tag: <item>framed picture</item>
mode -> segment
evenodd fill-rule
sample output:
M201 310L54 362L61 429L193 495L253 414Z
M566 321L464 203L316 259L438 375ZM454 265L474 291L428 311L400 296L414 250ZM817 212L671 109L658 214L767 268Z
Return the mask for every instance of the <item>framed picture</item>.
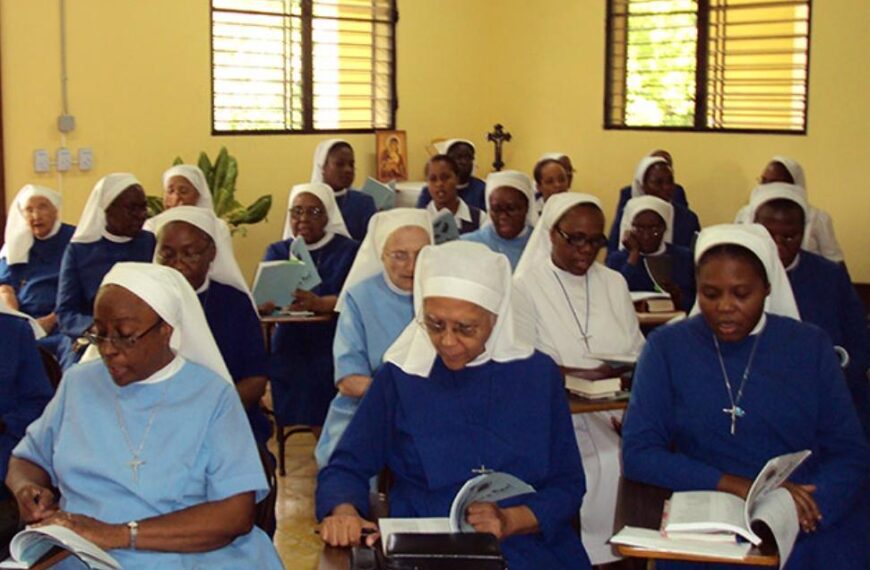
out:
M382 182L397 181L406 181L408 177L407 148L406 131L376 131L376 141L377 179Z

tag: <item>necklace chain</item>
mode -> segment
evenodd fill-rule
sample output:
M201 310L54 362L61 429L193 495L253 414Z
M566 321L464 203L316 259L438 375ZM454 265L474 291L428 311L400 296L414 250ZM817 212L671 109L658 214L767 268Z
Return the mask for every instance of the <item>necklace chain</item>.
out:
M584 276L586 292L585 299L585 327L581 325L579 318L570 299L566 288L557 272L553 271L553 274L559 284L577 326L579 330L587 351L591 351L588 339L592 336L588 334L589 330L590 306L589 283L589 278L588 273Z
M134 449L133 443L130 437L120 409L119 399L117 391L115 393L114 406L116 417L120 427L127 447L132 456L132 460L127 463L131 470L134 483L138 483L138 469L146 462L139 458L143 450L149 434L151 430L158 411L162 406L166 397L169 382L164 380L164 388L160 399L151 409L144 433L143 437L138 447Z
M741 382L735 397L729 376L726 369L718 340L714 333L713 338L724 381L726 386L731 408L723 408L723 412L731 416L731 426L730 431L731 435L735 435L736 431L736 422L737 418L745 416L745 411L739 405L743 395L744 388L750 374L751 366L755 356L757 347L762 333L756 335L747 364L742 375Z

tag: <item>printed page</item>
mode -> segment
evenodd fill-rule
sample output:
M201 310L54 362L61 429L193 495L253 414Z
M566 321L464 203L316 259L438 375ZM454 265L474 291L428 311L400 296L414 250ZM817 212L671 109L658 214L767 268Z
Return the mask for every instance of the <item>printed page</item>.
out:
M748 543L722 543L672 539L661 536L658 530L626 526L610 539L610 543L632 546L665 552L678 553L699 556L705 556L738 560L743 559L748 553L751 547Z
M808 449L802 451L783 455L770 459L754 480L746 499L746 519L747 525L752 518L752 514L756 503L767 493L781 486L811 453Z
M31 564L43 556L53 545L57 545L68 550L83 559L88 566L97 570L120 570L120 564L106 552L91 542L69 529L58 525L48 525L42 527L25 529L17 534L10 544L10 554L17 560L25 561Z
M382 547L385 555L387 554L387 550L388 540L391 535L399 533L420 534L428 534L451 533L449 518L444 517L436 518L382 518L378 520L378 525L381 536Z
M433 232L436 245L450 241L459 239L460 234L458 226L454 216L448 209L442 209L437 215L433 221Z
M667 533L692 531L697 532L710 532L723 531L737 533L751 541L754 535L744 524L744 501L735 495L723 492L709 491L676 492L671 497L667 523L665 529ZM756 543L761 540L756 537Z
M455 532L475 532L473 527L465 521L466 510L471 503L478 502L496 502L517 496L536 492L532 486L513 476L506 473L494 472L479 475L467 481L457 494L451 506L450 517L451 529Z
M762 522L771 530L777 545L780 561L780 569L784 566L790 555L799 532L799 523L797 513L797 508L790 492L784 488L780 487L766 494L758 501L753 513L752 523Z

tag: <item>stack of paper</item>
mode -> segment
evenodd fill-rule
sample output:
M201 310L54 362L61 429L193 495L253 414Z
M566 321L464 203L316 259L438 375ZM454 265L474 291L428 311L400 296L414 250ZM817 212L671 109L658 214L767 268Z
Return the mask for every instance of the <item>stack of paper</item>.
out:
M571 392L587 399L602 399L615 396L621 389L622 380L618 377L596 380L591 380L568 374L565 378L565 384L567 389Z
M658 530L626 526L610 539L611 544L624 545L662 552L738 560L745 558L752 546L748 543L724 543L705 541L679 540L663 536Z

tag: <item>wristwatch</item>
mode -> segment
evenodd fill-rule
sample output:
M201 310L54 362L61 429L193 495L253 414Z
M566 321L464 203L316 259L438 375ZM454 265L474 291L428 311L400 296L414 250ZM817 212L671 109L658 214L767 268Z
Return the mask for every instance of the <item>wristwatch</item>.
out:
M139 522L134 520L127 523L128 528L130 533L130 542L129 547L132 551L137 549L137 539L139 527Z

